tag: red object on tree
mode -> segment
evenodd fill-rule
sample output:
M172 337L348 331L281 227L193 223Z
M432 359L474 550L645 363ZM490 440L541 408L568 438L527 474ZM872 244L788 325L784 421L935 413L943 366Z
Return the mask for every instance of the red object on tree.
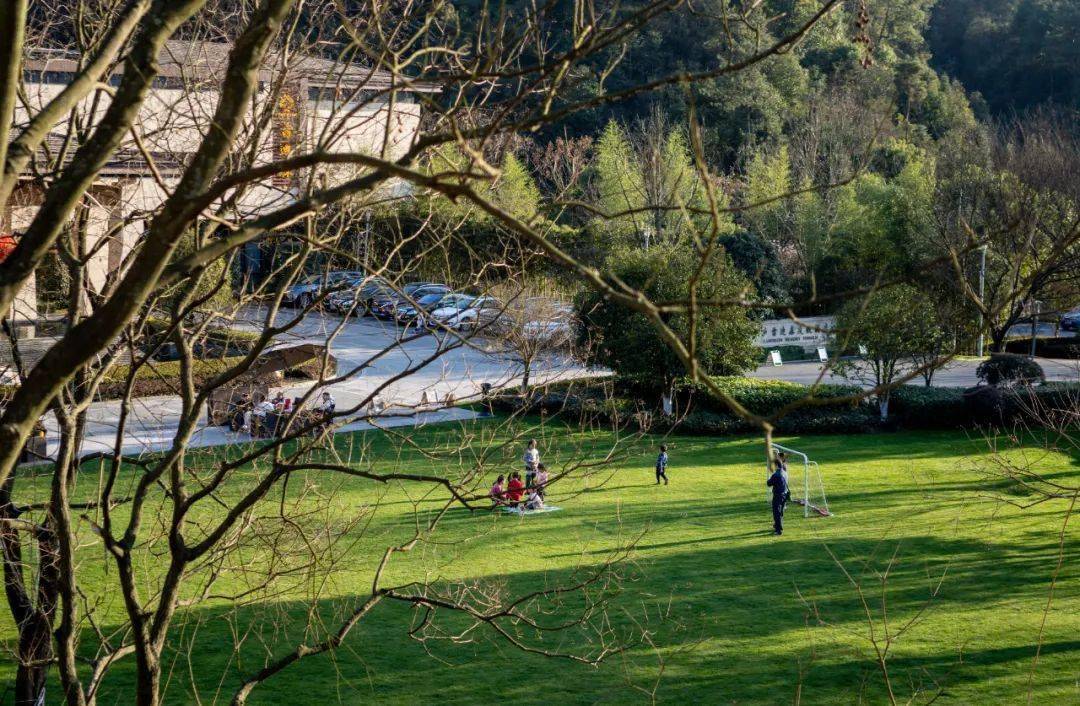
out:
M0 235L0 262L3 262L15 248L17 244L16 238L10 234Z

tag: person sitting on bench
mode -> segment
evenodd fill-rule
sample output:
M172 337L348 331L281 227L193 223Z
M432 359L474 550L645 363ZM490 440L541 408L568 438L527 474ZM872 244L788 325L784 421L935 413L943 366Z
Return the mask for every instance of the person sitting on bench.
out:
M316 408L328 422L331 418L336 408L336 402L335 400L329 391L322 391L321 399Z
M229 403L229 426L232 431L236 432L244 429L246 422L246 415L252 408L252 401L250 395L244 394L238 401Z
M262 395L257 395L253 409L245 413L245 419L244 430L255 436L263 436L265 433L265 419L268 412L273 412L274 408L273 403L265 399Z

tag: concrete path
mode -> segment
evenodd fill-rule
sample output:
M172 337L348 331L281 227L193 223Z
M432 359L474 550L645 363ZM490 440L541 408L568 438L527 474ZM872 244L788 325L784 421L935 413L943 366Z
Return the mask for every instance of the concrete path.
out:
M450 347L455 339L444 335L426 335L415 341L401 342L402 332L395 324L372 319L348 319L343 327L340 315L310 314L299 326L277 339L278 344L316 343L324 346L329 338L332 354L337 358L339 375L358 369L345 380L329 387L340 413L361 405L379 387L378 404L387 408L379 414L378 427L421 425L467 420L476 416L472 411L452 406L431 411L416 411L444 405L449 393L457 403L479 399L484 382L497 389L519 385L523 365L504 351L491 350L492 343L479 338L470 346ZM170 447L179 423L181 404L176 396L136 398L120 446L124 454L154 453ZM88 412L86 440L82 454L114 450L120 409L118 400L94 403ZM538 382L606 374L590 370L568 356L552 355L534 363L531 379ZM228 445L250 441L248 434L231 432L225 427L200 427L188 447ZM55 419L47 416L47 453L54 456L60 443ZM310 382L298 382L280 387L287 397L296 397L312 387ZM258 311L252 311L241 325L255 330L262 327ZM341 432L373 428L365 422L352 422L341 427ZM294 313L286 309L275 322L279 324Z
M174 397L152 397L135 400L121 446L122 454L133 456L157 452L171 448L179 423L181 407L180 401ZM412 410L390 408L379 414L376 424L360 421L343 424L336 433L382 428L409 426L419 427L440 423L470 420L478 415L466 408L452 407L443 409L418 413ZM115 447L120 402L105 402L93 406L89 411L83 453L112 452ZM243 432L233 432L226 426L208 426L203 423L195 432L186 448L235 445L252 441L253 437ZM54 457L59 445L59 437L55 422L50 416L47 420L47 454Z

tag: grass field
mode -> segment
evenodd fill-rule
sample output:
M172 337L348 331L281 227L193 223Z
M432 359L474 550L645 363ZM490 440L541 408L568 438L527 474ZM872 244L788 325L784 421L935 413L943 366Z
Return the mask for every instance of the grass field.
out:
M556 488L551 499L562 511L526 517L452 510L437 537L394 565L392 581L478 579L504 580L508 588L525 591L548 585L639 536L626 577L610 611L616 632L647 625L658 649L640 646L594 667L517 652L482 629L466 644L416 642L406 635L415 617L410 607L385 601L360 623L337 654L304 660L253 692L251 703L489 703L506 700L540 703L641 703L654 689L657 700L675 703L882 703L889 698L874 647L915 619L891 646L885 660L896 700L963 704L1032 702L1046 704L1080 703L1080 544L1076 520L1065 530L1063 562L1050 611L1042 629L1067 503L1055 501L1021 511L993 497L1019 491L979 473L987 441L959 434L894 434L789 438L781 442L809 452L821 465L833 518L805 518L793 507L782 539L771 536L759 439L671 438L670 487L652 485L653 439L642 442L614 465L610 477L592 476L591 487ZM417 519L436 508L435 496L423 501L419 491L350 480L312 479L333 498L343 519L365 505L378 506L362 533L336 550L343 569L332 584L308 585L301 579L291 595L267 597L232 612L223 601L207 600L180 613L171 642L166 703L195 703L193 679L201 702L228 701L240 675L258 669L267 651L281 650L297 639L305 617L315 610L331 627L368 587L374 565L387 543L407 537ZM609 435L564 432L543 440L544 459L549 465L603 455ZM1080 458L1035 454L1029 459L1058 480L1080 484ZM129 703L132 674L120 664L106 682L99 704ZM104 626L121 611L120 601L101 585L85 586ZM588 633L527 637L547 649L587 646ZM457 427L419 431L412 439L428 449L462 433ZM441 465L414 452L399 459L403 468L437 472ZM382 459L389 448L376 438L367 458ZM864 587L865 608L844 570ZM521 452L516 447L504 453L504 471ZM86 556L101 552L87 532ZM5 612L2 635L11 641L10 618ZM245 644L236 661L231 646L241 637ZM318 592L318 600L309 606L302 594Z

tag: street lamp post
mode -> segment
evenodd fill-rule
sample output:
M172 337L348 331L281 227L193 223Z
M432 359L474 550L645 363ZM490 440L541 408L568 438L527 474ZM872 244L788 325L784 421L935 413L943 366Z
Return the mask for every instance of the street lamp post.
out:
M1033 300L1032 303L1031 345L1030 356L1034 357L1036 353L1038 314L1041 313L1041 306L1042 302L1037 300Z
M978 329L979 333L977 343L977 356L982 357L984 353L985 334L984 329L983 303L984 295L987 245L983 244L979 249L980 253L979 288L979 318Z

